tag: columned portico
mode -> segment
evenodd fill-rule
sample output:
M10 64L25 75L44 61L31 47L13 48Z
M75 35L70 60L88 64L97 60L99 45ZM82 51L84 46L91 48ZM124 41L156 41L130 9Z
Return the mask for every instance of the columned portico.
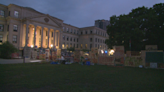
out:
M61 48L62 34L63 33L58 30L45 27L35 25L35 26L31 24L24 24L26 28L26 30L24 30L24 35L23 33L22 39L26 40L25 41L24 46L27 47L33 47L37 46L39 49L39 47L46 48L51 48L52 44L54 46L56 46L56 48Z

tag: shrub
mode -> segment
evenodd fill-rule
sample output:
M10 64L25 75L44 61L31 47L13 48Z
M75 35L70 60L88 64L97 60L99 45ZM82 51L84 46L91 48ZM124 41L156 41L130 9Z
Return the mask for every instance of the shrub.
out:
M0 44L0 57L6 59L7 59L11 58L11 54L18 51L17 47L16 49L14 45L7 41L8 42L4 42L1 46Z

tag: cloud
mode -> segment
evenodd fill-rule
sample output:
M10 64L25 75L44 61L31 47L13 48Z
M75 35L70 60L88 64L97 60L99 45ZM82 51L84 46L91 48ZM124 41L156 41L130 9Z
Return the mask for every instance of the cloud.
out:
M11 3L21 6L28 7L30 7L38 11L58 18L64 20L65 23L73 25L77 27L81 27L92 26L94 25L94 21L98 19L104 19L109 20L110 16L115 15L125 14L129 13L132 9L139 7L145 6L148 7L152 7L154 4L164 2L163 0L1 0L1 3L7 5L8 5Z

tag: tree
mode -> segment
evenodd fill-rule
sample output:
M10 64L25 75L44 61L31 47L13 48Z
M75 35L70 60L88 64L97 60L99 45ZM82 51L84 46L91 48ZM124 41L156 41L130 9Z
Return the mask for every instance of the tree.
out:
M125 48L125 50L132 50L136 51L141 50L145 48L145 45L158 45L158 48L164 50L163 45L164 47L164 40L163 42L164 36L163 37L164 31L164 3L159 3L161 4L156 4L149 8L142 6L144 7L139 7L135 9L133 9L130 13L125 15L125 14L119 16L115 16L115 15L110 17L110 24L111 25L107 26L107 33L109 36L109 37L105 42L108 46L110 48L115 45L123 45ZM130 44L131 42L131 46L130 48Z
M16 49L15 46L11 44L11 43L7 41L8 42L4 42L1 46L0 44L0 56L1 58L5 58L6 59L11 58L11 54L18 51L17 47Z

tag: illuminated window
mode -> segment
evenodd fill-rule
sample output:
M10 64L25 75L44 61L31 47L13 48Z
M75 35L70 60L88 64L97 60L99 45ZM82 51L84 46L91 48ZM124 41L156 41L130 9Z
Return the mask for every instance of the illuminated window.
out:
M70 47L72 47L72 43L70 43Z
M85 48L87 49L87 44L85 44Z
M64 45L63 43L62 46L63 50L65 46Z
M18 30L18 25L14 25L13 31L17 32Z
M0 23L0 31L4 31L4 25L1 25Z
M17 43L17 36L15 34L13 37L13 43Z
M68 44L67 43L66 48L68 48Z
M19 12L18 11L14 11L14 16L18 18L19 14Z
M4 11L2 10L0 10L0 17L4 17Z
M3 41L3 35L0 35L0 43L4 42Z
M83 45L81 43L81 48L83 48Z

